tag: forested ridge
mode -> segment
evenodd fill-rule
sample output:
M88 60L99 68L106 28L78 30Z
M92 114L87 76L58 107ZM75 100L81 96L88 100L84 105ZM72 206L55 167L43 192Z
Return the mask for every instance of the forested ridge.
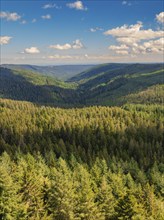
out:
M79 219L88 220L92 219L113 220L123 219L148 220L164 220L164 204L163 200L164 194L164 148L164 110L162 104L127 104L120 107L105 107L97 106L81 108L72 108L68 109L40 106L27 102L0 99L0 189L0 219L33 219L40 220L53 219L64 220Z
M127 103L147 103L151 104L154 103L159 104L163 102L163 92L164 94L163 79L164 71L163 64L158 63L156 64L122 64L113 63L109 64L97 65L84 71L76 76L69 78L65 81L60 80L53 75L48 73L42 72L43 71L50 71L52 67L43 67L43 70L40 67L24 65L25 66L14 65L14 67L9 65L0 66L0 97L5 98L24 101L28 101L43 105L66 107L81 107L93 105L114 106L120 106ZM63 70L67 67L63 66ZM154 98L151 98L152 94ZM41 72L36 72L37 70Z

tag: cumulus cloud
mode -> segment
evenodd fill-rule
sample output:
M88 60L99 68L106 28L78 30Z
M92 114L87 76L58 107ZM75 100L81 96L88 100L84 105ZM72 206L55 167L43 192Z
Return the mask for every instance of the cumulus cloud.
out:
M22 18L21 17L21 16L15 12L9 13L11 12L6 12L2 11L1 13L0 11L0 18L6 19L8 21L16 21Z
M26 48L23 52L23 53L32 54L36 54L40 53L39 49L36 47L29 47L31 48Z
M108 30L103 34L108 35L110 35L114 37L118 43L116 44L118 45L111 45L107 48L113 51L117 54L124 55L131 54L129 55L141 54L156 53L160 54L164 51L164 47L163 32L162 30L143 29L143 25L142 22L139 22L131 26L125 25ZM156 16L156 20L157 19L161 21L161 17L164 16L160 14Z
M159 23L163 23L164 25L164 12L162 12L156 15L156 19Z
M72 42L74 43L71 44L67 43L63 45L58 44L54 45L50 45L49 47L55 49L61 50L76 49L80 49L84 47L84 46L80 40L78 39Z
M133 45L132 50L135 54L139 54L140 53L144 54L151 53L159 53L159 54L161 53L162 54L164 50L164 38L160 38L160 39L148 41L143 43L144 44L137 45L139 44Z
M62 7L60 7L55 4L47 4L42 7L44 9L48 9L53 8L60 9Z
M71 3L67 3L67 7L78 10L85 10L86 12L87 8L87 7L84 6L82 2L83 1L78 1Z
M142 22L138 22L137 24L131 25L130 26L124 25L123 26L108 30L105 32L104 33L105 35L109 35L113 36L120 39L118 40L121 41L121 37L125 39L123 40L129 40L125 38L129 38L132 42L137 42L141 40L157 38L158 37L162 37L163 35L163 31L153 31L152 29L148 29L146 30L140 29L143 27Z
M116 54L125 55L126 55L130 52L128 52L129 47L127 45L123 44L122 45L116 46L117 45L112 45L107 48L114 51L115 51Z
M51 19L51 15L49 14L45 15L40 16L43 17L41 18L47 20Z
M72 45L72 48L75 49L79 49L84 48L84 46L80 40L78 39L74 41Z
M58 44L54 45L50 45L49 47L54 49L63 50L67 50L72 48L73 47L69 44L67 43L63 45Z
M0 45L4 45L9 43L11 38L13 37L7 36L0 36Z
M118 40L117 41L120 43L126 44L127 45L131 45L135 44L138 40L135 38L121 37L116 39Z
M137 42L138 41L147 39L151 39L164 36L163 35L163 31L154 31L151 29L143 30L141 29L143 26L141 22L136 23L138 24L130 25L131 26L124 25L120 27L114 28L103 33L106 35L110 35L118 38L119 40L119 42L128 41L128 39L130 39L129 41ZM121 38L123 38L123 41L121 41Z
M90 28L90 30L91 32L102 31L103 29L99 27L95 27L97 28Z

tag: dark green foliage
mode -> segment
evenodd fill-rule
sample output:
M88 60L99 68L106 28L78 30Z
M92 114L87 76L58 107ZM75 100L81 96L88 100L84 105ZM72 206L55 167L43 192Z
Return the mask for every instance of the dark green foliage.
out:
M0 66L0 97L5 98L9 98L17 100L22 100L29 101L40 104L44 104L53 106L68 107L74 107L96 105L113 106L117 105L119 106L126 103L162 103L164 90L163 83L163 76L164 72L163 68L163 64L104 64L93 67L65 82L51 76L47 74L43 75L41 67L33 67L25 66L24 69L13 69L15 68L8 69ZM40 72L36 72L37 68Z

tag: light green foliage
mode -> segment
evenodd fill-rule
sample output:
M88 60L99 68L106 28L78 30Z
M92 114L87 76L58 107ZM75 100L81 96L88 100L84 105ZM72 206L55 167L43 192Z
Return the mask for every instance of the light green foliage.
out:
M132 105L127 104L122 107L96 107L66 109L47 107L44 106L40 107L30 103L0 99L0 215L0 219L5 220L113 220L125 219L132 220L163 220L164 215L163 188L163 177L164 169L163 162L164 158L163 149L163 125L164 121L163 106L159 105Z

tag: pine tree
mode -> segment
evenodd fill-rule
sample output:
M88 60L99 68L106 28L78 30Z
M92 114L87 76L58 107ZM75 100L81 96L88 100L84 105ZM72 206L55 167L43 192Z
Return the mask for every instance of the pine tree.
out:
M75 170L74 177L77 182L76 192L78 197L77 199L76 214L77 218L83 220L89 220L100 219L98 220L104 219L103 216L98 208L97 204L95 201L95 196L96 196L93 190L92 184L93 184L91 177L87 170L82 165L78 165L77 169Z
M116 212L115 219L124 220L128 220L132 219L133 215L134 217L136 213L134 209L135 200L134 196L130 195L129 191L124 197L119 200L117 205L115 209Z
M114 215L114 211L115 203L114 196L113 196L111 187L109 183L108 184L107 180L105 176L102 177L102 182L101 182L97 196L97 200L98 206L101 212L105 218L105 220L112 219L110 218Z
M66 163L63 159L59 159L57 167L52 169L51 174L51 187L49 193L49 199L48 203L49 205L49 209L52 214L54 219L61 220L74 220L75 218L74 211L76 204L75 199L76 197L74 189L72 174Z

